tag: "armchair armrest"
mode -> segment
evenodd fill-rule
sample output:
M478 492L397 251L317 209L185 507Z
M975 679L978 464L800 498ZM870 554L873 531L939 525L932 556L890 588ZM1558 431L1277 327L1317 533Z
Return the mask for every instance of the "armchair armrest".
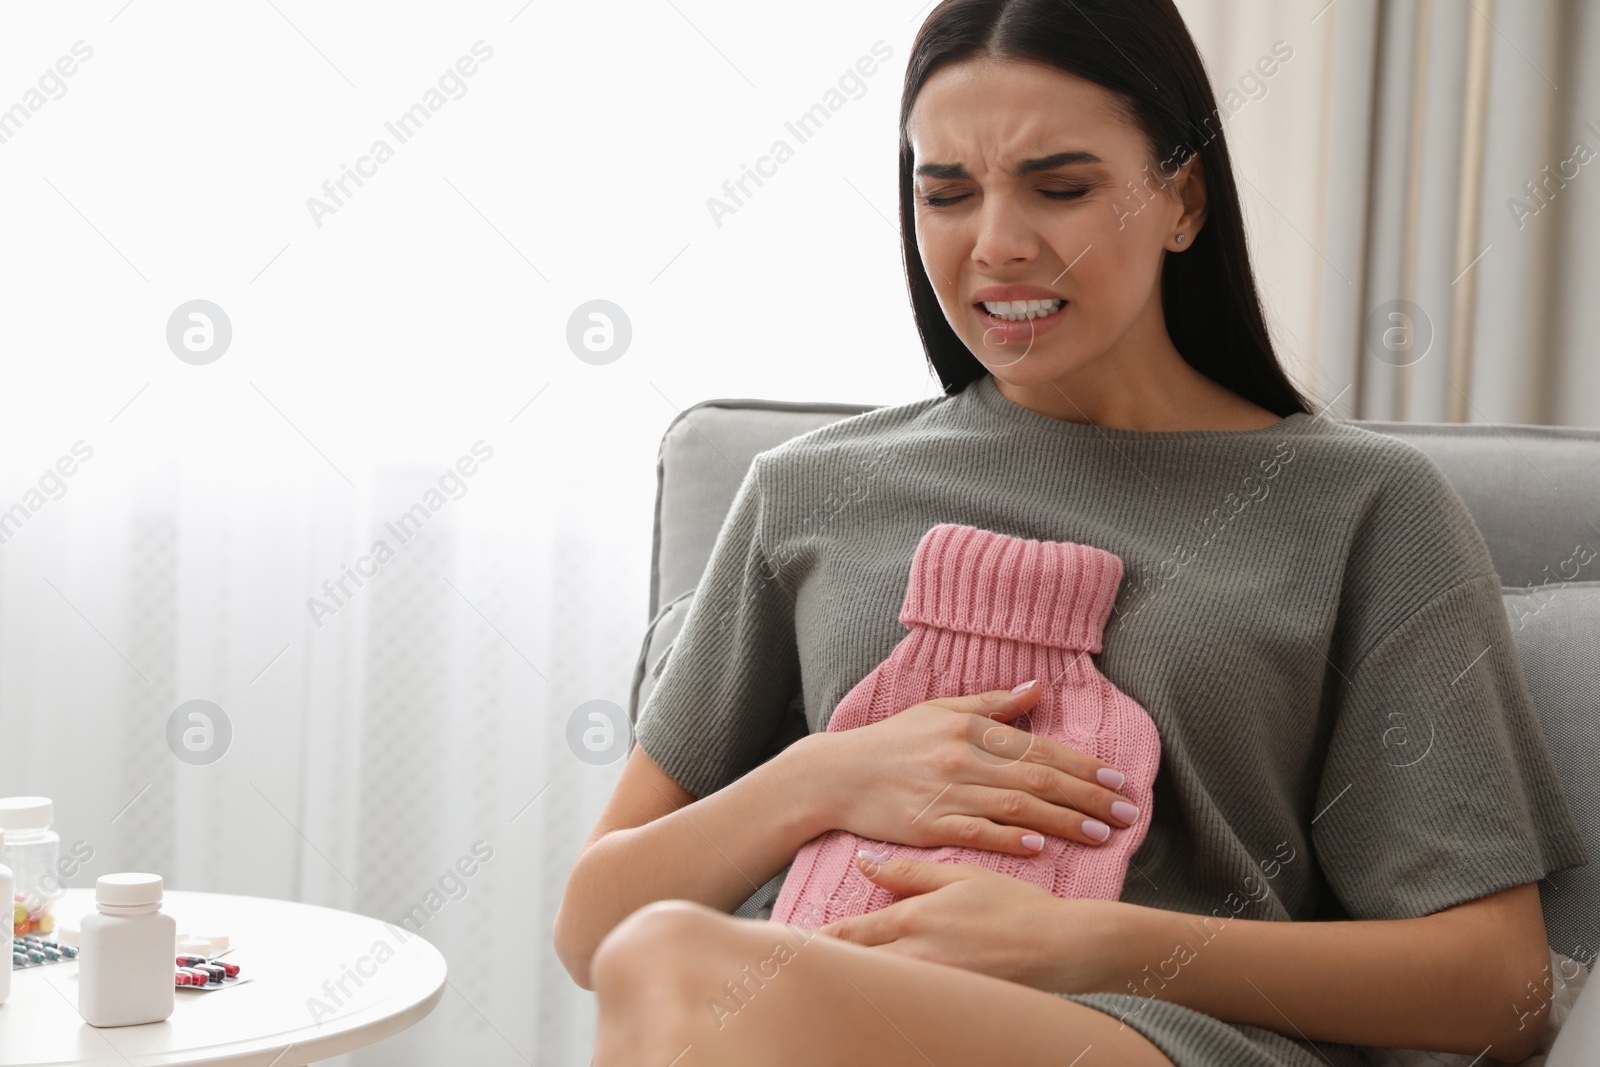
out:
M1569 1015L1563 1023L1543 1067L1589 1067L1600 1062L1600 981L1586 981Z

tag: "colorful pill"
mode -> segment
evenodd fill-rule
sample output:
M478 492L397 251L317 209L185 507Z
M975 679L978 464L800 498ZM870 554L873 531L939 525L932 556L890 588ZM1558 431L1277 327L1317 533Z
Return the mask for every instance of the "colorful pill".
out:
M202 964L198 969L202 970L209 974L213 982L220 984L224 981L227 976L225 969L221 965L215 964Z
M199 968L217 967L221 969L226 977L235 977L239 972L239 965L225 961L215 961L203 956L186 954L175 957L176 962L179 966Z

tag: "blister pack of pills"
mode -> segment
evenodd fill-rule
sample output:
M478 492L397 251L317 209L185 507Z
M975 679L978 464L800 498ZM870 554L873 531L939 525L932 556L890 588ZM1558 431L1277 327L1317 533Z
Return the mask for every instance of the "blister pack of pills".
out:
M249 981L249 977L241 977L239 965L219 958L185 954L175 957L175 988L202 991L215 991Z
M12 965L14 970L56 963L76 958L78 951L75 947L59 943L53 940L32 935L25 935L13 937Z

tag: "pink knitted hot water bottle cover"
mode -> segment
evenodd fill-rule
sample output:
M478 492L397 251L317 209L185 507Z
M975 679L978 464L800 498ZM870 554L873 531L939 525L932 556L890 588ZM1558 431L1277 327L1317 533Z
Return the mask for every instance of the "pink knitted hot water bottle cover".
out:
M1152 816L1152 785L1159 766L1160 743L1155 724L1146 711L1102 675L1089 655L1101 651L1102 635L1124 573L1118 556L1085 544L1024 539L948 522L929 529L915 550L899 621L911 629L886 659L841 698L826 729L840 731L873 723L929 699L1003 689L1034 677L1045 687L1036 707L1010 724L1094 755L1126 775L1121 795L1141 810L1135 824L1113 828L1106 843L1091 845L1045 833L1043 851L1030 857L967 847L916 847L868 840L842 830L830 830L804 845L795 857L772 911L771 920L811 928L878 909L900 898L869 880L854 865L858 848L927 861L972 864L1031 882L1062 898L1118 899L1129 860L1143 840Z

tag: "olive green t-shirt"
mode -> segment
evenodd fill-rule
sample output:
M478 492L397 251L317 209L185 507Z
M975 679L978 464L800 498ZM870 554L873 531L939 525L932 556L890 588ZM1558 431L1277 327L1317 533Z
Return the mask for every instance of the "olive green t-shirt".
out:
M1414 918L1589 861L1556 775L1515 650L1490 555L1466 507L1434 463L1414 445L1328 417L1299 413L1253 431L1133 431L1066 422L1010 402L986 375L956 394L874 409L818 428L758 454L744 477L660 677L640 713L635 739L655 762L698 798L722 788L804 733L823 731L837 702L906 636L898 617L916 544L932 525L952 521L1018 537L1090 544L1120 556L1125 576L1095 664L1152 716L1163 742L1148 833L1130 861L1121 900L1196 915L1287 921ZM1363 1064L1356 1046L1304 1041L1153 998L1173 964L1154 959L1139 989L1068 997L1123 1018L1181 1066Z

